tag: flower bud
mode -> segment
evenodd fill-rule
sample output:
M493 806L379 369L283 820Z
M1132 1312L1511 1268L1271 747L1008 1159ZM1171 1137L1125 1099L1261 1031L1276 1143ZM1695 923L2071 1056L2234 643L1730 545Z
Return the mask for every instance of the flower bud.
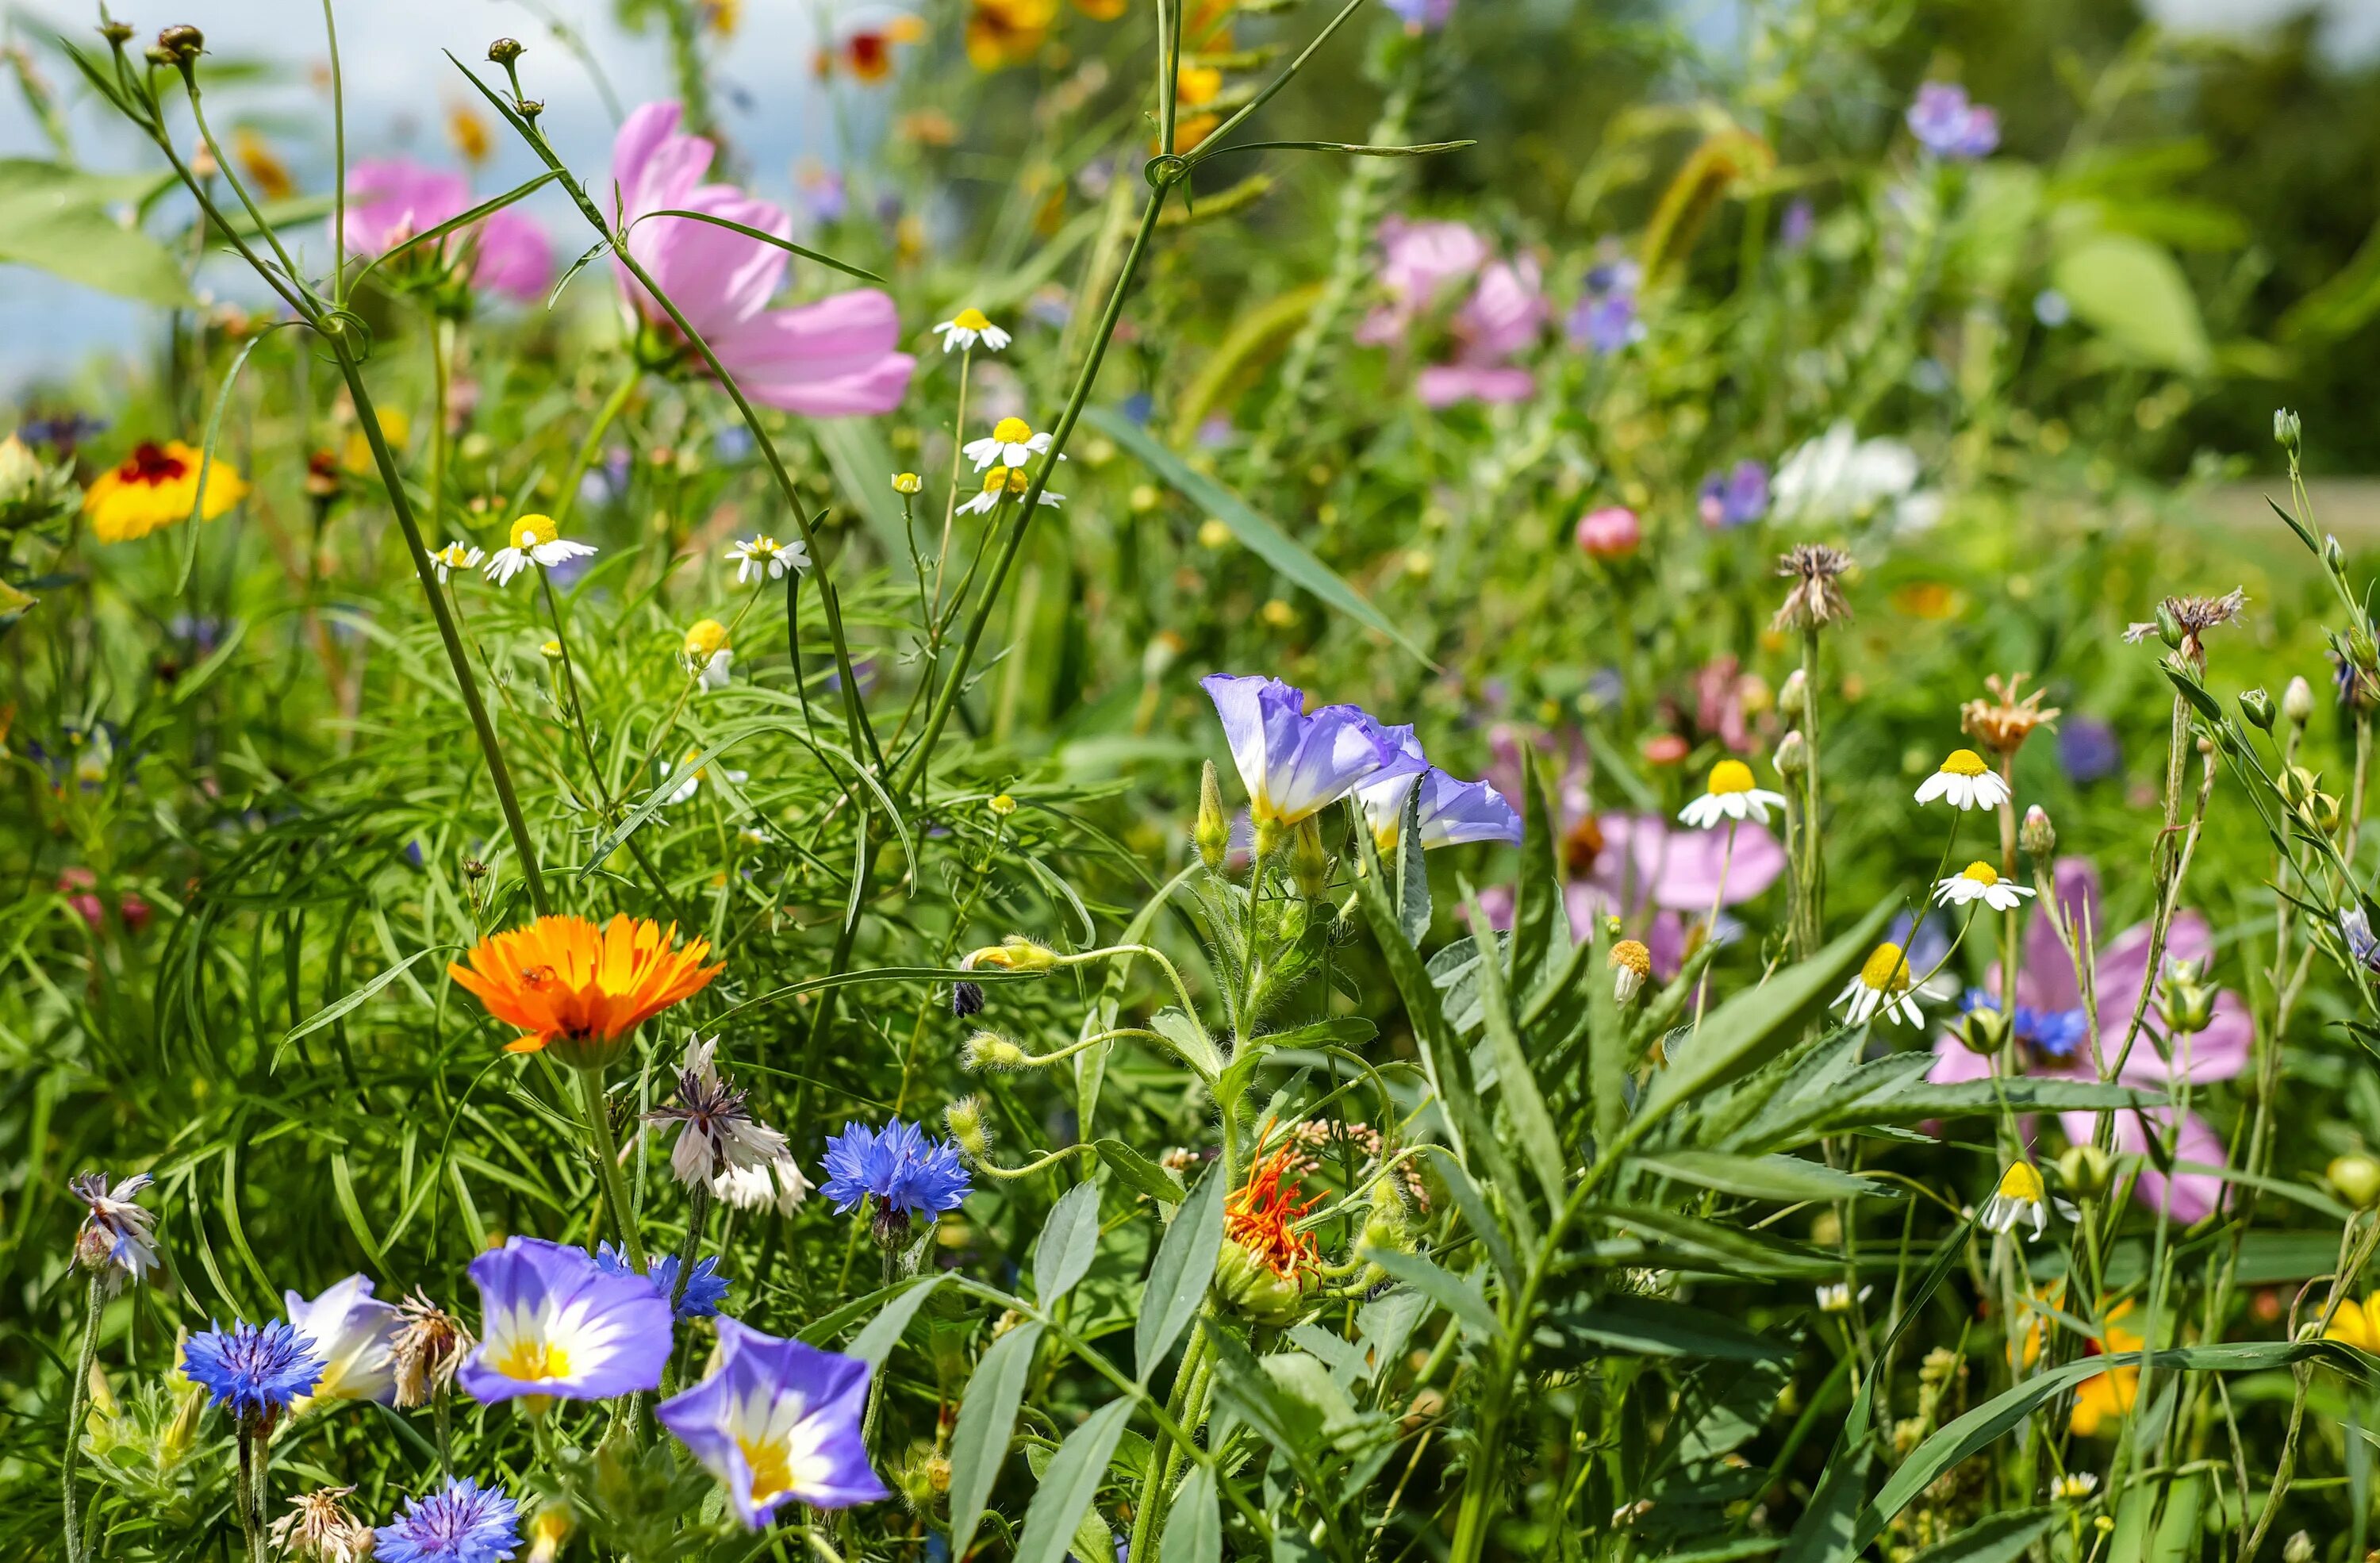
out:
M1223 804L1217 767L1211 760L1205 763L1201 777L1199 804L1194 832L1194 841L1202 861L1209 870L1220 870L1225 859L1231 833L1231 822Z
M2204 980L2199 962L2175 962L2168 967L2158 995L2159 1012L2171 1036L2193 1035L2204 1030L2211 1022L2216 989Z
M2097 1198L2110 1187L2114 1168L2113 1157L2105 1150L2091 1143L2071 1145L2058 1160L2057 1165L2063 1184L2080 1198Z
M970 1072L981 1072L989 1070L1015 1071L1027 1067L1030 1060L1025 1051L1014 1042L995 1031L984 1030L976 1033L962 1046L961 1067Z
M1220 1300L1253 1323L1279 1327L1294 1323L1306 1310L1298 1280L1277 1274L1259 1254L1235 1239L1225 1240L1213 1278L1213 1290Z
M134 29L128 24L111 19L103 24L98 30L112 47L120 47L134 36Z
M518 41L510 37L501 37L490 44L486 57L492 62L501 66L508 65L518 58L525 51L525 45Z
M979 984L962 980L953 983L950 1002L951 1012L955 1019L967 1019L983 1012L986 1007L986 999L983 987Z
M951 1136L969 1157L979 1160L989 1157L991 1151L990 1134L984 1119L983 1103L979 1097L968 1095L954 1099L946 1106L944 1112L944 1125Z
M2375 648L2373 633L2367 624L2358 624L2350 631L2346 642L2349 657L2355 667L2367 674L2380 672L2380 648Z
M2003 1011L1988 1003L1977 1003L1960 1017L1954 1027L1954 1034L1967 1049L1980 1056L1990 1057L2000 1052L2008 1041L2010 1023Z
M1293 830L1292 844L1292 872L1301 895L1309 900L1320 900L1327 893L1330 864L1322 841L1318 820L1309 816Z
M2314 1554L2314 1546L2309 1533L2301 1529L2293 1533L2285 1543L2282 1551L2283 1563L2311 1563Z
M2325 534L2323 551L2323 558L2326 568L2336 576L2344 578L2346 572L2346 558L2343 547L2335 534Z
M917 473L905 471L897 474L892 479L892 487L896 492L905 496L916 495L922 491L922 480Z
M1789 721L1798 721L1807 714L1807 680L1803 671L1797 667L1788 675L1778 695L1778 707L1780 716Z
M2287 408L2277 408L2273 415L2273 429L2275 441L2283 448L2293 454L2300 450L2301 443L2301 421L2298 414Z
M2359 1152L2343 1155L2333 1159L2325 1169L2326 1180L2341 1197L2358 1208L2368 1208L2380 1204L2380 1159Z
M1014 814L1019 806L1011 794L1003 793L995 795L988 801L987 807L995 817L1003 819Z
M1776 750L1772 763L1779 775L1790 778L1800 777L1807 772L1809 762L1809 747L1804 734L1797 728L1787 733Z
M169 62L187 68L204 50L203 34L198 27L188 24L177 24L162 29L157 36L156 53Z
M968 953L961 962L961 969L969 971L988 967L1021 972L1044 972L1053 969L1059 962L1056 952L1044 945L1018 935L1010 935L998 946L980 948Z
M2276 705L2265 689L2257 687L2243 692L2238 698L2242 714L2248 721L2261 731L2270 733L2277 714Z
M2168 602L2161 600L2155 609L2155 621L2160 639L2170 648L2180 649L2184 643L2185 633L2178 616Z
M2314 697L2310 684L2302 676L2293 676L2285 689L2281 704L2283 714L2293 725L2301 728L2310 721L2315 709Z
M2304 766L2292 766L2284 769L2277 779L2277 788L2286 803L2294 809L2301 809L2309 803L2317 791L2318 775Z
M1633 939L1622 939L1614 944L1609 951L1609 963L1613 973L1615 1000L1622 1006L1629 1004L1640 994L1649 977L1651 967L1649 951L1644 943Z
M2051 820L2045 808L2037 803L2027 809L2019 830L2019 844L2027 854L2038 859L2046 859L2055 853L2057 842L2057 834Z

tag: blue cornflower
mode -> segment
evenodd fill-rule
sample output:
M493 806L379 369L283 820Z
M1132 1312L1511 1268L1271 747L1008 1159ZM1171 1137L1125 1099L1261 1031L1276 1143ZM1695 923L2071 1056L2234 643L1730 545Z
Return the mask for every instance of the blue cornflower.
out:
M499 1563L513 1557L520 1540L517 1524L518 1506L499 1487L480 1488L470 1477L452 1477L437 1493L407 1500L395 1520L376 1531L376 1563Z
M1757 521L1767 514L1770 501L1768 470L1760 461L1746 458L1724 473L1714 472L1706 477L1698 491L1698 513L1705 525L1713 529L1730 529Z
M880 1133L856 1122L846 1122L843 1133L829 1139L822 1165L828 1176L820 1190L839 1213L848 1213L872 1195L883 1210L905 1216L935 1216L959 1206L970 1190L971 1177L961 1163L956 1144L929 1139L917 1125L894 1119Z
M1937 157L1965 162L1987 156L1998 147L1999 135L1997 113L1989 107L1972 103L1963 89L1955 83L1929 82L1922 86L1904 117L1916 140Z
M2113 726L2087 714L2070 714L2058 731L2058 756L2070 782L2084 786L2116 773L2121 767L2120 745Z
M708 1255L696 1262L675 1310L675 1318L686 1319L716 1316L731 1283L717 1274L718 1258ZM655 1258L646 1277L665 1299L675 1290L680 1261L675 1254ZM609 1243L600 1243L595 1257L598 1267L610 1273L636 1274L624 1254Z
M217 1325L189 1339L184 1349L183 1372L188 1378L207 1389L212 1400L225 1405L238 1423L268 1423L293 1400L311 1393L321 1379L326 1365L312 1339L302 1334L285 1320L274 1320L261 1327L238 1320L227 1331Z
M2014 1029L2018 1037L2051 1058L2065 1059L2073 1056L2088 1038L2088 1014L2084 1009L2049 1009L2020 1004L2015 1013Z

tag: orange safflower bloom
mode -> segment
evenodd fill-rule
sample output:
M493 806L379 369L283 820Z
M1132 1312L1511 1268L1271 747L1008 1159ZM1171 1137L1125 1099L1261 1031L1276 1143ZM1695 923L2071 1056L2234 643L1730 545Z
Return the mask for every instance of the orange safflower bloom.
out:
M1296 1230L1294 1225L1318 1201L1297 1197L1304 1193L1298 1178L1307 1168L1293 1146L1285 1146L1256 1161L1242 1187L1226 1195L1225 1236L1257 1255L1281 1279L1293 1281L1319 1261L1313 1235Z
M2095 1436L2107 1423L2119 1418L2131 1408L2137 1396L2140 1373L2138 1366L2126 1366L2091 1376L2078 1384L2070 1417L2070 1430L2079 1436ZM2092 1342L2093 1353L2124 1353L2140 1351L2147 1344L2144 1338L2114 1323L2132 1311L2132 1304L2127 1301L2109 1312L2103 1339Z
M249 489L236 468L219 454L207 467L204 505L197 507L202 453L177 439L164 443L142 442L122 464L97 478L85 495L82 507L99 541L110 543L135 539L188 518L196 507L204 520L212 520L245 498Z
M677 949L676 928L621 915L601 928L587 919L565 915L542 916L526 927L492 935L468 952L469 965L449 964L448 975L480 1000L493 1017L520 1028L525 1034L506 1046L509 1052L534 1052L558 1043L565 1063L597 1069L613 1060L625 1048L624 1036L640 1023L705 987L724 965L702 966L710 945L699 937Z

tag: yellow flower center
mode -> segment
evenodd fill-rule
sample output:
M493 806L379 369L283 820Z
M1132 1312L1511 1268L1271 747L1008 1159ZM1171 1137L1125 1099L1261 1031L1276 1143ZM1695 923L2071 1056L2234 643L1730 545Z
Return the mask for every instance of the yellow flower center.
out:
M2045 1186L2038 1169L2028 1162L2019 1161L2009 1166L1999 1181L1997 1192L2002 1197L2020 1202L2039 1204L2045 1198Z
M570 1362L567 1351L555 1342L523 1337L512 1342L490 1363L500 1375L520 1381L535 1381L566 1378L570 1374Z
M1961 878L1986 887L1997 885L1999 881L1999 876L1989 865L1979 860L1971 863L1961 874Z
M986 474L981 490L988 494L997 492L1007 485L1011 470L1004 466L995 465Z
M1706 791L1714 795L1747 793L1755 789L1755 777L1749 767L1742 761L1731 758L1719 761L1710 770Z
M750 1498L757 1504L792 1488L793 1480L786 1445L781 1440L756 1441L738 1436L737 1445L751 1472L752 1481Z
M1022 494L1030 487L1029 476L1021 468L1014 468L1008 471L1007 489L1014 493Z
M747 555L760 559L773 558L780 551L780 544L771 536L764 534L756 537L747 546Z
M1971 750L1962 748L1953 751L1939 767L1942 773L1971 777L1985 774L1989 769L1977 754Z
M952 323L958 328L979 333L990 328L991 323L980 310L971 307L959 311L954 317Z
M1002 419L995 427L991 438L1004 444L1026 442L1033 435L1030 426L1022 419L1012 417Z
M513 532L515 546L525 552L534 547L557 541L558 529L552 518L545 514L532 513L520 517L515 525Z
M1896 994L1906 991L1912 984L1901 947L1888 940L1876 947L1861 969L1860 979L1863 985L1873 990Z
M1641 978L1648 976L1651 970L1649 950L1644 943L1632 939L1625 939L1613 944L1609 959L1609 964L1614 969L1627 969Z
M685 636L684 654L690 659L706 661L728 642L726 628L715 619L705 618L692 625Z

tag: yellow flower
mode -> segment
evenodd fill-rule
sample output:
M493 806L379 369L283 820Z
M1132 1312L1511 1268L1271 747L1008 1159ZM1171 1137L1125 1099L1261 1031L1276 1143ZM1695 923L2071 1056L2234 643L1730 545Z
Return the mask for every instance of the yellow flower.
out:
M352 430L347 435L341 453L341 464L348 472L360 476L370 476L377 467L370 442L360 430ZM410 421L407 414L395 408L376 409L376 419L384 441L395 450L401 451L409 440Z
M468 164L477 167L485 163L492 153L492 141L485 121L463 103L450 103L446 110L445 127L450 142Z
M2116 1368L2085 1379L2077 1386L2070 1423L2072 1432L2081 1436L2095 1436L2110 1419L2119 1419L2132 1407L2138 1389L2139 1369L2136 1365ZM2109 1312L2102 1340L2094 1343L2094 1350L2111 1354L2139 1352L2146 1344L2144 1338L2114 1323L2132 1311L2129 1301Z
M1222 72L1213 67L1184 65L1177 71L1176 101L1179 104L1193 107L1202 107L1213 102L1221 90L1223 79Z
M967 59L978 70L990 71L1030 62L1038 54L1056 16L1056 0L973 0L965 33Z
M256 188L258 194L267 200L284 200L295 193L296 186L287 165L278 155L261 134L249 127L242 127L235 132L233 151L242 172Z
M82 511L91 517L93 532L102 542L129 541L188 518L198 502L201 453L181 441L170 441L162 445L143 442L121 465L95 479L84 498ZM219 454L208 467L201 519L212 520L240 502L249 491L237 470Z
M2351 1298L2342 1300L2323 1333L2323 1339L2337 1340L2370 1352L2380 1352L2380 1297L2367 1299L2362 1305Z
M1993 1194L1983 1206L1977 1221L1987 1230L2005 1235L2021 1224L2030 1224L2036 1238L2046 1230L2046 1191L2038 1169L2030 1162L2019 1160L2007 1167Z

